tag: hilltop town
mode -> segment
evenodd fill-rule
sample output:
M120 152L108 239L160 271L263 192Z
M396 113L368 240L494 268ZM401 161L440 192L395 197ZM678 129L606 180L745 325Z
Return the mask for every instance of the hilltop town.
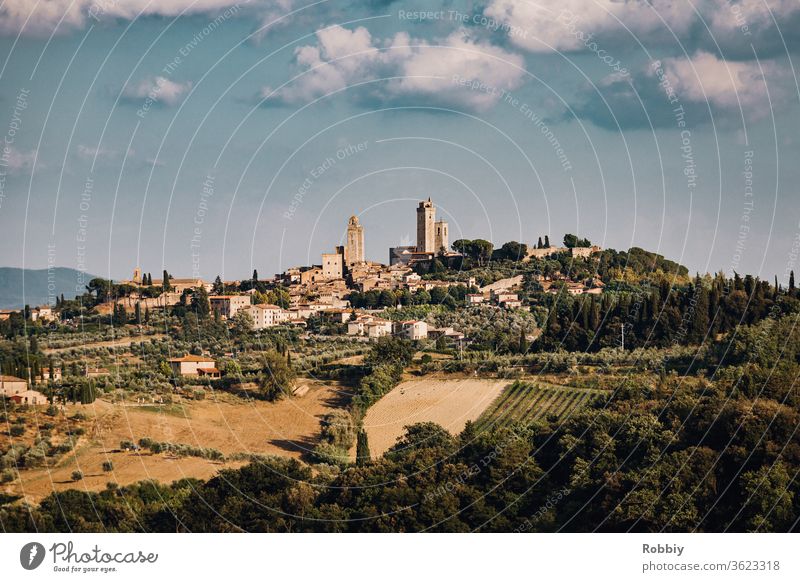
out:
M765 363L779 350L773 343L796 332L791 320L800 310L800 297L791 272L788 287L747 275L690 275L686 267L643 249L605 250L574 234L565 234L557 247L547 234L532 242L507 241L497 246L482 238L450 240L448 223L437 218L433 199L422 200L416 208L417 245L388 248L386 263L367 260L369 226L353 215L344 226L343 245L321 254L319 264L293 267L272 276L229 281L175 278L165 269L158 279L138 268L128 281L93 278L76 298L57 297L53 304L0 313L0 399L7 430L0 433L0 485L11 508L38 502L76 486L91 492L127 490L146 477L167 483L189 477L213 483L220 471L287 470L287 461L311 467L322 483L336 485L363 471L411 462L402 452L416 448L439 459L444 452L425 448L457 439L490 448L510 430L539 435L579 427L609 415L622 420L634 406L643 423L656 422L647 415L671 389L705 402L711 393L730 393L738 369L756 375L743 386L756 386L762 367L740 368L752 354ZM760 397L789 399L783 378ZM437 476L424 494L434 501L441 494ZM324 499L309 495L310 504L325 504ZM795 373L796 362L777 375ZM596 488L604 476L591 476Z

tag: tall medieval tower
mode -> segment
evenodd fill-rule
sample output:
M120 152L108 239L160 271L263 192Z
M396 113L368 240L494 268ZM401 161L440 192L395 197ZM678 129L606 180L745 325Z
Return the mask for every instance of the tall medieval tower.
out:
M449 227L447 222L443 220L435 221L435 253L443 252L447 252L449 248Z
M346 237L346 242L344 250L344 260L347 265L364 262L364 228L360 224L357 216L351 216L348 223Z
M436 247L435 230L435 208L429 196L427 201L420 202L417 211L417 244L416 251L419 252L433 253L437 251Z

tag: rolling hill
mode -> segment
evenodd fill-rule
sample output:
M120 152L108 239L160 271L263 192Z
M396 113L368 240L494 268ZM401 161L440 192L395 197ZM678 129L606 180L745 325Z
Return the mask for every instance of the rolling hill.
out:
M26 304L33 306L46 304L53 298L62 294L67 298L72 299L78 294L76 287L80 286L78 282L90 280L93 276L81 273L74 269L61 267L53 268L48 274L48 269L25 269L9 267L0 267L0 309L9 309L22 308Z

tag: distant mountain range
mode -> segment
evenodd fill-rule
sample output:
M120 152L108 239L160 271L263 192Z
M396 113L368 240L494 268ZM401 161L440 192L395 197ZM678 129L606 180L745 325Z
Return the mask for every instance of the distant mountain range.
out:
M7 267L0 267L0 309L11 309L22 308L26 303L32 307L47 304L62 294L68 299L72 299L80 293L75 289L82 280L88 282L94 276L69 268L58 267L50 270L46 269L26 269ZM23 291L23 277L24 279L24 294Z

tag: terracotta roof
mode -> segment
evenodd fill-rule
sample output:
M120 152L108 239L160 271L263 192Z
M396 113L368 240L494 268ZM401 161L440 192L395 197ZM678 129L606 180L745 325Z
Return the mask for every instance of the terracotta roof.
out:
M216 361L212 358L188 354L180 358L173 358L168 361L172 362L212 362Z
M26 380L16 377L8 375L0 375L0 381L5 382L26 382Z

